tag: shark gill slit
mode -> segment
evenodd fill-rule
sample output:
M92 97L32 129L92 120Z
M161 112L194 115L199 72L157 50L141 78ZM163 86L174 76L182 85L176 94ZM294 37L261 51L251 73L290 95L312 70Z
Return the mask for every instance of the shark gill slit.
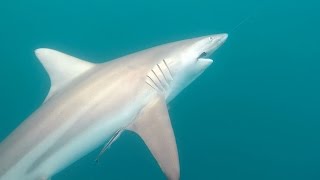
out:
M145 81L150 87L157 91L158 90L149 83L150 82Z
M153 74L155 75L160 83L162 89L165 90L166 88L166 86L160 79L153 69L152 70Z
M166 60L164 58L163 61L168 70L172 80L173 78L173 77L170 69L168 65L167 64Z
M165 80L167 85L169 86L169 82L167 78L161 68L159 64L157 64L158 69L160 70Z
M157 91L160 92L161 92L161 89L149 75L146 76L153 82L153 84L157 87ZM149 84L149 83L148 82L148 84Z

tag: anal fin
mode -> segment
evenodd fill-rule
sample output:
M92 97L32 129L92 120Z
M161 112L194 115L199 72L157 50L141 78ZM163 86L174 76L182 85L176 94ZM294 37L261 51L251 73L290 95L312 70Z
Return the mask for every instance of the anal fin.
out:
M164 172L168 179L173 180L178 180L180 177L180 168L177 148L174 133L171 124L170 118L168 112L166 103L164 99L159 97L158 99L152 102L145 107L132 125L128 127L128 129L138 134L143 140L157 161L163 172Z

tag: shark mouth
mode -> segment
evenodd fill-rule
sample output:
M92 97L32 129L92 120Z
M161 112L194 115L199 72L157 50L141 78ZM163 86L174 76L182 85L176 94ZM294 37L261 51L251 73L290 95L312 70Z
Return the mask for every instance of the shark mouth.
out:
M208 57L208 53L204 52L201 54L200 55L198 58L199 59Z
M202 52L204 53L201 53L199 57L197 59L198 61L205 62L213 62L213 60L208 57L212 54L212 52L208 53L206 52Z
M209 37L209 40L210 42L207 48L205 48L205 51L200 54L198 58L198 60L204 61L202 60L208 61L212 61L209 57L221 46L222 46L228 37L228 35L226 34L222 34L218 35Z

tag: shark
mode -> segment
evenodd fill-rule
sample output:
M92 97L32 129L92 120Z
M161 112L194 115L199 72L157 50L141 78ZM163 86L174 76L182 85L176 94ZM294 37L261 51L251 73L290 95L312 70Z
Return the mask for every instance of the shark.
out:
M180 169L178 153L175 137L168 111L168 104L185 88L208 68L214 61L208 57L219 48L226 40L228 36L226 33L221 33L183 40L157 46L102 63L91 63L52 49L42 48L35 50L36 56L47 71L51 82L50 90L46 98L39 108L24 121L6 138L0 143L0 180L49 180L56 174L97 148L103 147L98 157L99 158L124 131L131 131L137 134L144 142L157 162L167 179L174 180L180 179Z

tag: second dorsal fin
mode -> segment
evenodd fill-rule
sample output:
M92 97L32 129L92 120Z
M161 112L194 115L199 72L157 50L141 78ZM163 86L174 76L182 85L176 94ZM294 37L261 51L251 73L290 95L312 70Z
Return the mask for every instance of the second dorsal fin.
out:
M66 54L50 49L42 48L36 50L35 53L37 57L40 61L48 73L51 81L51 86L50 91L46 99L46 100L50 98L54 93L62 88L76 78L93 67L94 67L94 64L89 62L84 61Z

